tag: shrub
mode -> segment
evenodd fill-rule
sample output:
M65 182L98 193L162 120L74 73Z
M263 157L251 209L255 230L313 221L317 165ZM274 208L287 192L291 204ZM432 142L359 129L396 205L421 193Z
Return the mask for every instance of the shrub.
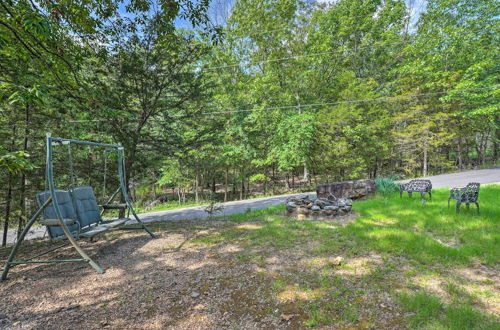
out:
M378 192L379 192L384 195L392 193L400 191L399 190L399 185L396 183L397 177L393 175L389 176L375 179L375 184Z

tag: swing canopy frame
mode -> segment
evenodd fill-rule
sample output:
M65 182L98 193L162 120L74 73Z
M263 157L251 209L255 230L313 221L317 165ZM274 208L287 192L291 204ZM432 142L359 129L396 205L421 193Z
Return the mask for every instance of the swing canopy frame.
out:
M127 192L124 164L124 147L120 144L110 144L79 140L52 137L50 133L46 133L46 183L49 189L36 195L40 206L23 230L11 251L7 260L0 281L5 280L10 268L20 264L74 262L85 262L89 264L99 273L104 273L104 269L99 266L80 246L77 241L80 238L91 238L108 230L115 229L145 230L153 238L157 237L140 219L134 209ZM104 147L106 151L114 149L117 153L119 186L105 204L100 206L102 211L90 219L82 219L82 215L78 220L88 226L86 231L81 235L68 226L74 225L74 219L65 218L66 213L62 206L61 202L66 203L63 199L67 196L71 196L69 192L56 189L53 168L53 147L72 144L85 145L92 147ZM46 225L48 229L57 227L59 231L57 239L67 239L67 243L26 260L13 260L21 244L38 217L43 216L45 217L48 209L55 219L44 219L41 223ZM126 209L131 213L140 226L136 227L130 227L122 226L131 219L127 218L111 221L104 221L100 218L107 209ZM35 258L46 254L69 244L73 246L81 258L68 259L32 260ZM91 187L74 187L72 192L85 191L88 198L87 202L98 207ZM125 203L119 204L111 204L120 193ZM71 154L70 152L70 167L72 167ZM74 186L73 171L71 181ZM57 238L51 233L52 240ZM76 216L78 219L78 213L74 212Z

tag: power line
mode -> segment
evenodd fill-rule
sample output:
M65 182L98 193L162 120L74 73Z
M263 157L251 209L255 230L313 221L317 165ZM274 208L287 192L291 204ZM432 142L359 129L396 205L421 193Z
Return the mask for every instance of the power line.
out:
M325 55L346 52L352 52L365 49L390 46L391 45L403 44L405 43L402 41L399 42L385 43L384 44L364 46L365 47L359 47L354 50L342 50L338 49L334 51L323 52L315 53L305 53L298 55L285 57L281 58L264 60L251 62L244 65L251 66L264 63L285 61L289 60L296 59L307 57ZM203 71L211 71L221 69L238 67L242 64L240 63L204 68L200 69Z
M287 26L282 28L267 30L263 30L251 31L247 33L248 34L243 36L243 37L247 37L255 35L259 35L276 32L295 28L295 27L300 29L302 27L298 26L295 26L291 28L292 27ZM349 18L376 18L377 13L373 13L372 15L368 14L360 15L353 16L349 15ZM230 30L227 32L236 32L236 30L232 29L234 30Z
M318 103L304 104L300 104L281 106L261 108L254 108L224 111L208 112L200 113L203 115L215 115L257 111L268 110L279 110L303 108L332 105L347 104L370 102L380 102L391 101L399 99L414 98L423 96L438 95L445 94L451 92L478 91L476 90L491 90L500 87L500 85L493 85L495 86L462 89L446 91L422 93L406 95L401 95L389 97L384 97L361 99L347 100L331 102ZM108 119L96 119L94 120L70 120L67 122L72 123L96 122L111 121ZM170 118L179 118L186 117L186 115L174 115Z
M349 100L330 102L321 103L303 104L290 105L273 107L244 109L224 111L213 112L209 112L201 113L205 115L228 114L242 112L250 112L258 110L280 110L296 108L323 106L332 105L347 104L369 102L379 102L390 101L399 99L414 98L422 96L436 95L445 94L451 92L458 92L480 90L489 90L498 88L500 85L496 85L488 87L484 87L453 90L449 91L435 92L424 93L405 95L401 95L389 97L384 97L361 99Z
M106 119L95 119L93 120L68 120L69 123L76 123L91 122L95 122L110 121Z

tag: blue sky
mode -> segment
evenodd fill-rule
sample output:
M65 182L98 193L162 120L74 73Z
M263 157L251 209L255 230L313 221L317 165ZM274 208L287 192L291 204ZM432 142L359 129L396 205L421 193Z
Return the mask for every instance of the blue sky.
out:
M225 15L227 19L227 15L231 7L238 0L212 0L210 5L209 14L214 21L215 24L221 24L224 19ZM419 15L426 10L427 0L405 0L408 6L412 6L412 24L415 24L418 19ZM175 25L180 28L184 28L188 29L192 27L189 21L178 17L175 21ZM125 7L128 2L127 0L120 4L118 12L124 17L132 18L134 15L126 12ZM332 4L339 0L315 0L319 3L323 3Z

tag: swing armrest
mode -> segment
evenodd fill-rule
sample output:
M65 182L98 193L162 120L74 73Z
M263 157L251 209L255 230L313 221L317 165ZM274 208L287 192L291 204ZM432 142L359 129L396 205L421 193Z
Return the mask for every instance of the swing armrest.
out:
M107 204L99 205L104 209L123 209L127 208L127 204L123 203L124 204Z
M60 224L59 219L55 218L57 219L43 219L39 221L42 225L49 226L60 226ZM75 224L76 220L74 219L63 219L64 224L68 225L72 225Z

